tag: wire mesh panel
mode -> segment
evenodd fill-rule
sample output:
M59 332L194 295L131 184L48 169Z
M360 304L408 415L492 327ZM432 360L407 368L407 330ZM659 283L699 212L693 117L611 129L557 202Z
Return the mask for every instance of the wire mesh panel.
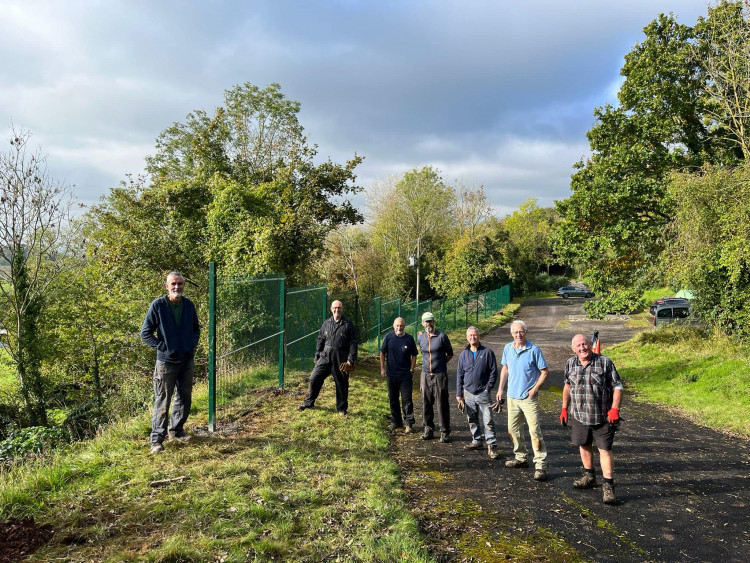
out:
M285 364L287 372L306 372L312 370L318 333L320 328L326 317L326 313L329 308L327 301L326 286L310 286L298 288L289 288L286 293L285 322Z
M279 376L279 341L283 334L283 320L280 313L283 309L284 277L270 276L265 278L238 279L234 278L218 279L216 286L215 323L216 353L216 408L219 413L233 398L246 394L248 390L277 384Z

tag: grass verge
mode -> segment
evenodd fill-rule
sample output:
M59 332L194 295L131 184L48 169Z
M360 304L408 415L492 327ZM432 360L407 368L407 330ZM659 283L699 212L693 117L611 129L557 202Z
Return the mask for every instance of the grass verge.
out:
M750 418L737 414L747 412L750 407L750 348L720 334L708 334L696 328L668 326L639 334L635 339L607 348L607 355L612 358L627 385L635 390L638 398L644 401L678 408L694 421L700 424L750 437Z
M354 374L350 397L352 407L348 418L336 415L330 379L315 409L300 413L295 410L300 399L291 392L275 395L260 403L228 433L198 435L188 444L165 442L166 451L157 456L148 456L148 415L112 426L95 439L38 464L23 466L3 475L0 486L0 518L34 516L38 523L51 523L55 531L54 539L35 553L29 560L104 561L247 561L260 560L431 561L414 517L408 511L397 466L390 456L390 445L384 415L387 410L386 388L372 366ZM187 478L153 487L149 483L179 477ZM195 420L206 420L200 408Z

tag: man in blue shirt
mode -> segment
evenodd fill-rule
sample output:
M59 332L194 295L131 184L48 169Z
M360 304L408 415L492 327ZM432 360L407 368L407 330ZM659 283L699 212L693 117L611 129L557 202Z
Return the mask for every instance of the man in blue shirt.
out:
M401 428L405 423L405 432L409 433L415 422L412 397L413 389L412 373L416 364L417 350L414 338L405 332L405 322L403 318L399 317L394 320L393 327L394 331L386 335L383 341L379 355L382 377L386 378L392 420L391 429ZM399 394L401 399L401 405L399 405Z
M453 358L453 350L449 339L446 334L435 329L434 315L430 312L425 312L422 316L422 324L426 331L418 334L418 345L422 354L423 362L420 384L423 402L424 432L420 439L428 440L433 438L434 430L434 410L437 409L438 421L440 429L440 442L449 443L450 423L447 364Z
M143 342L158 352L153 379L155 401L152 424L151 441L151 454L157 454L164 449L162 444L168 433L170 438L186 443L191 437L183 430L190 411L194 369L193 355L199 340L200 330L195 305L187 298L183 297L184 279L180 272L169 272L165 284L168 294L152 301L142 326L140 335ZM171 415L168 419L168 410L174 394Z
M502 367L497 400L501 402L507 381L508 430L513 440L515 459L506 462L506 467L513 468L528 467L527 449L523 435L524 419L527 424L531 435L535 469L534 479L540 481L547 480L547 452L542 435L539 420L541 413L538 400L538 392L548 376L549 371L541 350L534 344L526 340L527 330L524 321L516 320L511 325L513 340L504 347L501 363Z
M491 459L496 459L500 456L497 451L494 424L490 402L490 394L498 378L498 373L495 354L492 350L485 347L479 342L479 330L471 325L466 332L468 344L459 356L457 372L456 397L460 410L465 410L472 437L472 442L463 447L467 450L480 450L483 446L482 441L483 437L488 447L488 454ZM480 411L482 416L481 422L479 417Z

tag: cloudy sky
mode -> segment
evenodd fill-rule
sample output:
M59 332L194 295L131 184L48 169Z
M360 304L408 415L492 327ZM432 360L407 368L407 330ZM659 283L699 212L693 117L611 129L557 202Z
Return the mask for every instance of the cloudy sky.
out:
M49 158L49 170L74 186L81 201L90 205L129 174L142 171L144 157L152 153L156 135L195 108L210 111L222 103L223 90L247 81L262 87L277 81L286 97L301 102L300 120L310 141L319 145L319 155L342 163L356 152L366 157L357 182L364 187L417 166L434 165L446 180L484 187L499 216L511 211L529 197L536 197L543 206L568 196L571 166L588 151L585 134L593 122L594 107L615 102L624 55L643 37L641 29L660 13L674 12L681 23L691 25L707 11L705 0L504 0L418 1L396 0L80 1L0 0L0 139L6 138L11 124L28 129Z

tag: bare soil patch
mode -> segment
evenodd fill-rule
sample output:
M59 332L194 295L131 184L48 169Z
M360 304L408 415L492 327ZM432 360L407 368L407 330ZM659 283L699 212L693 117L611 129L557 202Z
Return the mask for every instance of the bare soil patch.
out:
M36 525L33 518L21 519L12 518L0 523L0 563L12 563L32 553L39 547L51 539L54 533L50 524Z

